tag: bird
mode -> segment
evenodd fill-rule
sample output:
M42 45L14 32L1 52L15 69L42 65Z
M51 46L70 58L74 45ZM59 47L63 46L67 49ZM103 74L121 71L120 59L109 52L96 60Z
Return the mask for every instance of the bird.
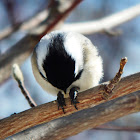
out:
M34 76L36 80L39 84L46 92L55 96L57 96L58 110L60 106L61 108L65 114L64 106L66 106L65 99L65 98L70 97L71 102L77 110L77 103L79 103L78 99L77 98L78 93L86 90L98 85L103 76L103 61L100 55L99 55L97 47L95 47L89 39L83 35L79 33L75 32L70 32L58 30L49 33L42 37L38 44L35 47L32 54L31 59L32 69Z

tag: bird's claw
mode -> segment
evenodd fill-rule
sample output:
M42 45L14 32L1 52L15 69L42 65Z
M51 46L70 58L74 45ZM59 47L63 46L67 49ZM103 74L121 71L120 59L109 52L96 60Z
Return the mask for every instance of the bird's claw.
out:
M64 96L60 91L57 95L57 97L58 109L58 111L60 106L63 111L63 113L65 113L64 108L65 105L66 107Z
M71 104L73 104L76 110L77 109L78 110L77 106L75 105L80 102L78 100L77 102L77 97L78 89L80 88L76 87L75 87L71 88L71 89L69 93L70 98L71 100Z

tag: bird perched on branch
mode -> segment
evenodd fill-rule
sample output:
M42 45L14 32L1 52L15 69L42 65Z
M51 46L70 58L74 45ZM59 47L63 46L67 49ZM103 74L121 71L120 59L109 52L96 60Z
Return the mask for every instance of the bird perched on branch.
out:
M72 32L54 31L44 36L36 46L33 52L32 59L32 69L35 77L37 81L45 91L56 96L57 96L58 108L61 107L64 113L65 99L63 98L69 96L71 100L71 103L75 106L76 110L77 108L76 104L78 103L77 98L77 94L78 92L86 90L98 84L103 75L103 71L102 60L100 56L98 54L97 48L93 45L89 39L82 35L78 33Z

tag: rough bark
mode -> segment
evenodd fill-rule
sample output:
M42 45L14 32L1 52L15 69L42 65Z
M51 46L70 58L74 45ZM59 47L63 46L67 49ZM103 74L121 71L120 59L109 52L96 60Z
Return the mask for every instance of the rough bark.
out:
M68 97L66 100L66 104L65 111L65 115L62 110L57 110L57 104L56 102L52 102L38 106L23 112L16 114L4 119L0 120L0 138L2 139L19 132L34 126L51 121L52 120L72 114L74 115L73 120L77 116L72 113L78 112L85 109L92 108L95 106L105 102L107 101L102 98L102 91L104 91L105 85L103 84L83 92L81 92L78 96L79 104L77 104L78 110L78 111L71 105L70 100ZM139 73L123 78L114 89L113 92L114 92L113 96L109 99L107 100L111 100L124 95L140 90L140 73ZM134 102L131 104L128 99L124 102L128 103L129 110L126 105L121 104L117 106L121 110L117 113L121 115L117 117L119 117L126 115L130 112L130 113L135 112L136 108L132 109L132 105L134 105L139 104L139 96L136 96L136 98L132 100ZM117 116L114 115L114 112L112 115L112 119L105 121L109 121L114 120ZM110 111L112 112L111 108L110 110L109 108L107 115ZM104 118L97 120L100 121ZM75 125L73 126L77 127L79 126ZM124 106L126 109L123 110ZM85 120L89 121L87 120L85 116ZM100 113L98 117L101 115L102 116ZM129 107L129 103L130 103L130 107ZM125 100L125 99L126 98L122 99ZM138 105L137 108L139 108Z
M91 108L80 111L65 117L62 117L58 119L36 126L21 132L6 139L7 140L26 140L30 139L37 140L61 140L68 137L75 135L85 130L94 128L100 125L105 123L116 119L138 111L140 111L140 106L139 108L140 102L140 93L135 93L122 97L116 99L99 105Z

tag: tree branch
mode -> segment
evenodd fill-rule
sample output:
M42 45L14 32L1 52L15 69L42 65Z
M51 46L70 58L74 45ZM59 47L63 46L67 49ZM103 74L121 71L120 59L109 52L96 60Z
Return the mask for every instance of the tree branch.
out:
M35 107L23 112L11 116L0 121L0 138L2 139L9 136L29 128L40 124L45 123L58 118L66 120L64 119L66 118L59 118L66 116L71 118L76 124L70 125L69 123L69 128L66 130L71 130L73 131L68 131L65 136L70 136L72 132L74 134L73 135L82 131L89 128L100 125L101 124L115 119L133 112L139 111L140 98L139 95L134 94L132 97L129 95L124 98L120 101L116 99L115 101L107 102L103 99L100 93L100 92L104 90L105 86L106 83L103 84L88 90L80 93L78 96L78 101L81 103L77 104L78 110L78 111L71 105L69 97L65 100L67 105L65 108L66 113L64 114L62 110L57 110L57 104L56 102L52 102ZM113 96L108 100L111 100L136 91L140 90L140 73L137 73L130 76L128 76L122 79L114 89L114 93ZM95 118L96 115L97 119L92 120L92 123L90 122L93 114ZM96 108L95 106L100 104L106 102L105 104L100 106ZM83 110L83 112L85 108L85 114L81 114L81 110ZM82 121L84 121L88 123L87 125L83 124ZM90 113L92 114L88 121L88 114L90 117ZM83 117L82 120L77 118L78 117ZM61 128L57 131L61 132ZM70 116L67 116L71 114L74 114ZM92 109L87 109L87 108L91 108ZM95 107L95 111L94 109L93 107ZM114 107L115 109L111 108ZM61 127L64 129L66 128ZM53 127L54 128L58 126ZM81 128L78 127L81 126ZM51 132L50 135L52 134Z
M31 128L21 132L6 139L9 140L13 139L15 140L22 139L26 140L30 139L39 140L50 140L54 139L57 140L61 140L70 136L76 135L77 134L85 130L90 129L96 127L100 125L124 116L132 113L140 111L140 106L139 108L140 102L140 93L135 93L122 97L116 99L99 105L91 108L80 111L77 112L68 116L57 119Z
M64 24L62 28L61 29L61 30L66 31L73 31L78 32L84 34L92 34L100 32L105 32L115 27L120 25L133 19L140 15L140 4L138 5L137 5L133 7L127 9L123 11L119 12L115 14L113 14L104 18L100 19L96 21L94 20L95 21L90 21L83 23L85 22L80 23L76 23Z
M109 98L113 96L113 90L119 82L121 78L122 73L123 75L123 70L125 65L127 62L127 57L123 58L122 58L120 62L120 66L119 70L115 76L109 83L109 85L108 83L105 87L105 91L103 91L103 98L107 100Z

